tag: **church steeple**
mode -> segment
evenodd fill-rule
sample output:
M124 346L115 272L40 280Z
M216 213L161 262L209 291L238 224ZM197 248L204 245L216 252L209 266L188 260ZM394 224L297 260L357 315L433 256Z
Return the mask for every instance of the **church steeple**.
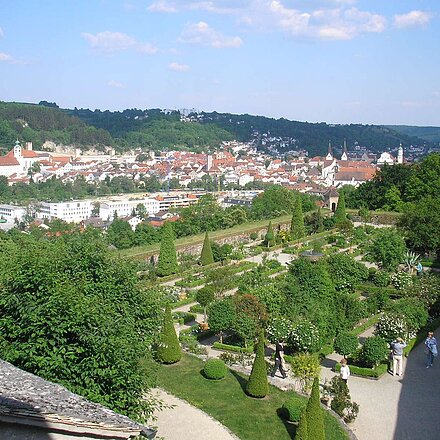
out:
M346 161L348 160L348 153L346 141L344 138L343 150L342 157L341 155L341 160Z
M333 160L333 154L332 149L331 142L329 139L328 152L326 158L326 160Z

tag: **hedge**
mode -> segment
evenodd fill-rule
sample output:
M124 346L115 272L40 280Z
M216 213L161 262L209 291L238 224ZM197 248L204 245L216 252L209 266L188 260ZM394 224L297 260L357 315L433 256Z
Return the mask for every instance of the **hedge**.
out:
M378 378L387 372L388 368L388 363L385 362L378 365L375 369L363 367L359 367L355 365L351 364L349 366L351 374L356 376L372 378ZM340 372L341 364L337 363L334 368L334 371L338 373Z
M215 341L211 348L218 350L235 352L242 353L253 353L254 351L253 347L248 347L246 348L238 346L226 344L223 344Z

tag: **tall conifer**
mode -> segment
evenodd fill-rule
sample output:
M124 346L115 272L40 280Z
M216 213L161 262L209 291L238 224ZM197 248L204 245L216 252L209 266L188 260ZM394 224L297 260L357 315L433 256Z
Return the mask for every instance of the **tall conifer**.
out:
M209 242L208 232L206 232L205 235L204 241L201 253L201 257L200 261L203 266L208 265L214 263L214 259L213 255L210 240Z
M181 350L180 346L174 327L170 308L168 306L165 311L163 325L161 331L160 338L157 350L157 356L159 361L166 364L170 364L178 362L181 358Z
M295 439L296 440L309 440L308 434L307 419L305 408L302 412L298 427L296 432Z
M320 440L325 440L325 431L324 426L323 411L321 407L320 402L319 381L316 376L313 383L311 395L306 408L307 430L308 435L307 439Z
M299 194L295 199L292 218L290 231L291 239L295 240L304 237L305 233L304 222L302 207L302 202L301 197Z
M265 240L264 240L267 247L269 247L273 246L275 242L275 238L273 229L271 221L270 221L268 226L266 235L265 236Z
M158 262L157 268L157 272L159 276L167 276L178 272L178 267L176 251L174 243L174 235L171 223L165 223L162 229L161 234L162 235L161 240L160 252Z
M248 382L246 390L247 394L253 397L261 398L265 397L268 393L268 386L267 377L266 362L264 356L264 332L260 331L256 349L256 355Z
M334 216L336 225L338 223L344 222L347 218L346 211L345 198L343 192L340 192L337 207Z

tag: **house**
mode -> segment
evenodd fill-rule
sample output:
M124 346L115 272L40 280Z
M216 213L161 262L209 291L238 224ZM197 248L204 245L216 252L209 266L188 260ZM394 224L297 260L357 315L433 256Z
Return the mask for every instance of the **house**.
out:
M11 440L70 440L74 438L86 440L155 438L156 431L148 426L142 425L103 406L92 402L80 396L69 391L62 386L45 380L40 377L24 371L0 359L0 439Z
M34 163L39 161L39 156L36 152L32 150L32 143L27 143L28 149L23 149L19 141L17 140L12 150L11 150L4 156L0 156L0 175L8 177L13 174L22 175L26 175Z

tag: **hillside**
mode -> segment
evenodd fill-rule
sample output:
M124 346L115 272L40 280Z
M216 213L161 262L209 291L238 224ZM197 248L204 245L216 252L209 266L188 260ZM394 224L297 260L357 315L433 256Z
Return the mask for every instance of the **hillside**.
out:
M245 141L256 139L261 148L263 139L271 137L284 138L279 152L305 148L311 155L320 154L326 151L329 140L336 146L341 145L345 138L350 149L357 143L373 150L382 151L386 148L394 148L401 142L405 145L419 145L425 142L419 137L414 136L415 131L399 132L390 127L358 124L338 125L292 121L285 119L273 119L261 116L224 114L215 112L211 113L202 113L198 115L199 122L180 122L180 112L165 112L159 109L129 109L119 112L83 109L60 109L56 104L43 101L39 104L33 104L0 102L0 151L7 151L17 138L22 141L31 141L38 147L48 140L61 144L100 148L112 146L119 151L140 147L156 150L171 149L188 149L199 152L209 146L218 147L222 142L234 139Z
M394 125L386 126L386 127L399 133L410 136L414 136L427 141L436 143L440 142L440 127L426 126L421 127L417 126Z

